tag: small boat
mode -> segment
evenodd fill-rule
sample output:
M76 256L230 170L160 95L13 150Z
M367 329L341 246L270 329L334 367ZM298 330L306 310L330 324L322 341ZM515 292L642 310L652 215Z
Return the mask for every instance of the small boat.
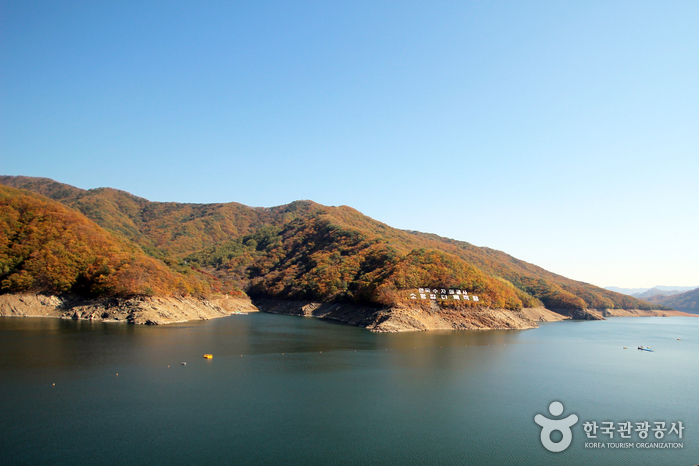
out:
M213 357L213 355L211 354L204 354L204 356L203 357L207 359L212 359Z
M651 347L646 347L640 346L637 348L640 350L652 352L655 351L649 348Z
M184 362L181 362L181 365L185 365L188 363Z

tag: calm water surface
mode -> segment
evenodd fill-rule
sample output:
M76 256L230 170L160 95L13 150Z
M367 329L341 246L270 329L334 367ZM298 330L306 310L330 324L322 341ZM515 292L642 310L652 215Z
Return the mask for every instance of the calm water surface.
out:
M695 398L699 380L699 318L620 318L599 322L565 322L545 324L535 330L438 332L378 335L359 328L312 319L258 313L187 324L154 327L30 318L0 318L0 464L508 464L528 465L649 464L699 465L699 404ZM641 442L635 431L627 441L598 434L598 440L587 440L581 424L586 421L638 422L647 421L683 422L683 438L669 434L661 441L680 442L684 448L659 450L585 448L586 442ZM566 406L562 418L574 412L579 418L570 448L558 454L546 451L539 440L541 428L532 421L536 413L552 417L546 409L556 399ZM656 352L637 351L637 345L651 346ZM214 353L213 360L203 360L203 353Z

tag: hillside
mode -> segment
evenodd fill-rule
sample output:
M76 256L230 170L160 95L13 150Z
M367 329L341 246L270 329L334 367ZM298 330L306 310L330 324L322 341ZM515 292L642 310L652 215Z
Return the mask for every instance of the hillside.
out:
M70 292L88 296L124 296L205 294L209 289L208 284L191 274L187 276L173 270L142 252L138 247L109 233L81 214L47 198L26 191L0 186L0 289L4 292L43 292L60 294Z
M47 179L23 177L0 177L0 183L34 191L64 204L80 212L108 231L138 245L144 253L173 272L204 276L211 291L232 292L242 288L254 299L270 298L306 302L351 303L377 309L414 309L426 312L462 312L479 309L504 309L516 312L524 308L545 307L567 315L590 317L583 309L652 309L660 306L557 275L498 251L426 233L398 230L370 218L347 206L330 207L303 200L271 208L253 208L235 203L213 204L190 204L153 202L110 188L83 190Z
M0 176L0 184L35 192L62 203L80 212L107 230L135 242L147 253L153 257L179 259L194 252L230 239L251 233L263 226L271 224L277 225L306 213L315 206L309 202L298 202L272 209L252 208L236 203L214 204L192 204L152 202L123 191L107 188L84 190L43 178Z

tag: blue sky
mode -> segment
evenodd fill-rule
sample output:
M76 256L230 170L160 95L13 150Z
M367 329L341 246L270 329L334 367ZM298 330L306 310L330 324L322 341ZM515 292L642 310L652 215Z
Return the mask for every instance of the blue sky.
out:
M169 1L165 2L36 2L0 1L0 174L42 176L84 188L115 187L155 201L238 202L253 206L273 206L304 198L328 205L349 205L394 227L430 232L498 249L557 273L601 286L699 285L698 209L699 191L699 3L695 2L224 2Z

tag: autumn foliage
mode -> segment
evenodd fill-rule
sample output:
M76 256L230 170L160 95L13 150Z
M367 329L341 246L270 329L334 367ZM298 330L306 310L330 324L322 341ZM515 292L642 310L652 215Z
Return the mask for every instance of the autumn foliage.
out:
M419 287L458 288L480 296L478 302L439 301L439 307L485 307L513 309L543 305L552 309L609 308L646 309L662 307L563 277L499 251L425 233L394 229L347 206L327 207L306 200L270 208L253 208L238 204L186 204L153 202L108 187L86 191L46 179L22 177L0 177L0 183L28 189L65 204L69 209L39 195L3 188L0 257L2 290L45 289L55 291L73 290L93 294L177 294L219 292L236 294L244 290L250 295L289 299L355 302L380 306L433 306L412 300L408 296Z
M0 186L0 286L3 291L41 291L60 293L71 291L89 295L145 295L204 294L208 289L208 285L194 277L186 277L173 271L128 243L109 234L82 215L57 203L26 192Z

